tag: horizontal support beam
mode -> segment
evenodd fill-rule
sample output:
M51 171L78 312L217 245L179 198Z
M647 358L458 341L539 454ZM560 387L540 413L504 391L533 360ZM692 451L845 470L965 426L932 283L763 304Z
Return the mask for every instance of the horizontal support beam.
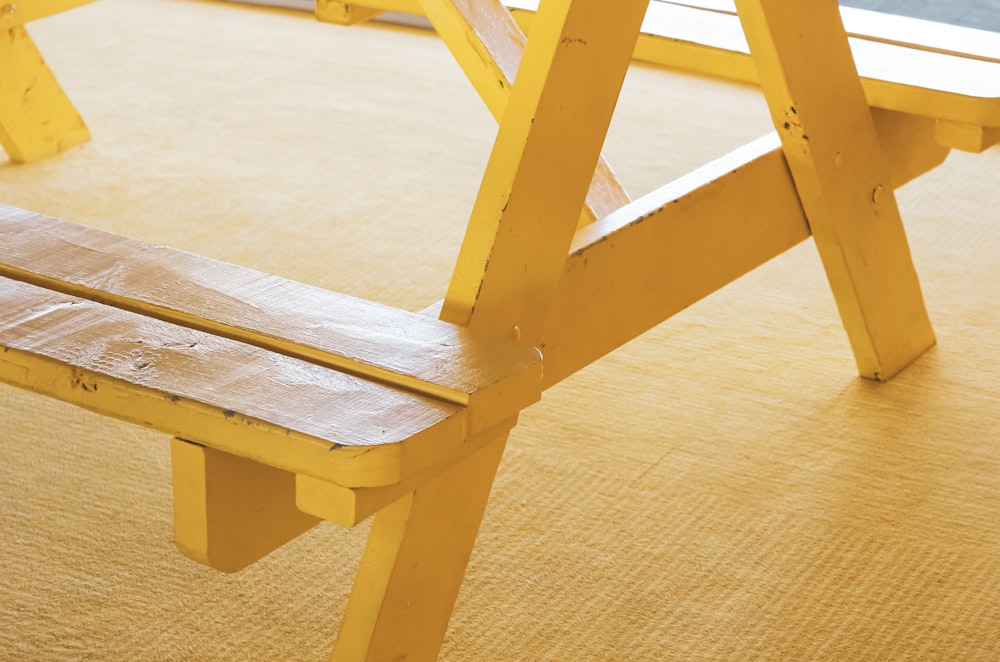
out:
M540 347L544 358L544 388L550 386L807 238L810 231L776 134L769 134L639 199L601 221L577 232L557 299ZM949 150L935 143L935 121L898 112L872 109L893 187L898 187L942 163Z
M386 306L214 260L6 206L0 204L0 275L7 277L254 346L468 408L470 434L488 428L538 399L541 367L537 351L511 339L501 339Z
M544 386L550 386L809 237L810 232L776 134L770 134L636 201L616 213L578 231L540 349L544 357Z

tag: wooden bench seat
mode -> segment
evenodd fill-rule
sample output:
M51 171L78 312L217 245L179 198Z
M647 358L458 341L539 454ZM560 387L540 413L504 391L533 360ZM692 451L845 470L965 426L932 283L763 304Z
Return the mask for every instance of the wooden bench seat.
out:
M414 477L431 475L476 449L477 439L495 428L511 428L520 410L541 397L541 365L538 350L512 339L492 337L429 318L205 258L0 205L0 380L169 434L180 440L250 461L241 467L261 480L254 462L280 471L302 485L313 513L350 526L413 486ZM212 555L179 539L178 544L191 556L225 570L237 570L286 541L290 532L284 530L273 543L248 553L245 540L211 543L228 551ZM296 495L292 492L274 515L277 523L296 516ZM191 462L191 449L177 447L174 463ZM175 490L192 486L175 468Z
M967 60L993 73L998 63L878 41L882 45L956 61L955 73L974 93L916 73L911 83L883 75L860 84L836 1L739 0L775 132L630 204L608 170L602 179L600 152L647 10L647 0L619 0L611 12L602 0L542 3L526 42L510 15L497 1L406 0L427 13L501 123L443 304L442 321L365 302L257 272L9 208L0 209L0 379L172 434L176 538L186 554L222 570L237 570L323 518L350 526L377 510L334 653L339 660L434 659L441 643L510 427L542 390L812 234L862 376L891 379L935 342L893 191L899 184L939 164L950 146L981 147L991 140L1000 114L992 77L966 75ZM693 24L668 20L681 36L641 36L695 71L705 61L740 72L752 63L739 44L712 41L741 21L720 10L655 2L649 16L665 10L729 26L701 37ZM321 2L350 15L356 3ZM376 10L391 9L395 0L374 0ZM582 209L596 222L578 229ZM546 352L544 380L538 351Z

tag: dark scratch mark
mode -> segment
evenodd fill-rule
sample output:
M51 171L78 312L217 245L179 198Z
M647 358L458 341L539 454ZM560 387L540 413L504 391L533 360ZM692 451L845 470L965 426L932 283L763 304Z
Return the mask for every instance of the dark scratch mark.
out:
M227 409L223 411L223 415L226 419L230 419L234 417L236 413L232 410Z
M180 396L176 395L172 395L170 398L170 402L175 404L181 400Z

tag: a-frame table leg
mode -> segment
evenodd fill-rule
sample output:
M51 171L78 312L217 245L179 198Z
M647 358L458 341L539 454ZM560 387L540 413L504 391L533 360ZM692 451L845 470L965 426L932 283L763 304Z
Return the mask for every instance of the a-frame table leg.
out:
M836 0L735 0L766 97L853 350L861 376L886 381L930 347L935 340L926 310L877 132L852 57Z
M571 241L636 40L648 0L621 0L610 15L605 0L549 0L540 10L489 161L445 306L444 318L505 336L518 328L527 340L539 337L556 292ZM483 448L377 514L334 652L333 660L434 660L441 644L507 437L507 430L483 433L497 435Z
M58 152L90 140L90 133L84 121L64 92L25 28L17 25L5 30L0 29L0 144L13 162L29 162Z
M502 119L527 40L510 12L500 0L419 0L422 11L447 46L473 86L498 122ZM601 156L597 165L581 218L581 225L598 220L628 204L631 199L605 159Z

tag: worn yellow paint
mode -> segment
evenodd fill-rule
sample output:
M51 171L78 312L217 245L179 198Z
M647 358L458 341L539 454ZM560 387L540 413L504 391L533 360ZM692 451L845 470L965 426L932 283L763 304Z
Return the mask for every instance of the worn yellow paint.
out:
M467 428L464 408L224 338L0 277L0 380L108 415L292 472L304 473L350 487L392 484L445 460L463 447Z
M889 379L935 342L896 203L889 169L885 163L872 117L856 72L835 0L821 0L807 5L790 0L739 0L737 4L773 119L813 233L861 374L872 379Z
M434 660L438 654L507 438L504 431L488 442L483 448L377 513L373 523L331 660L343 662L394 660Z
M11 160L18 162L27 162L51 155L89 140L90 131L64 92L24 27L16 26L5 30L0 29L0 144Z
M175 438L171 441L171 457L174 504L174 532L176 545L186 556L223 572L238 572L319 523L320 519L300 512L295 506L295 475L267 465Z
M472 435L505 419L540 398L541 362L536 349L511 339L499 339L408 312L222 262L52 218L0 205L0 237L6 250L0 256L0 274L57 291L242 342L469 408L468 429ZM115 273L127 273L129 278L108 278Z
M540 334L561 275L565 258L624 76L645 6L644 0L622 3L609 15L602 0L555 0L543 6L526 48L474 209L460 258L443 307L442 318L501 336L519 335L530 342ZM334 653L334 660L434 659L440 647L507 435L504 430L478 452L377 513Z
M526 41L524 34L500 0L420 0L421 8L495 118L499 122L504 115L512 84L518 69ZM587 224L619 209L630 201L628 194L602 155L596 168L581 218L581 225Z
M809 237L809 230L776 135L769 135L641 198L619 212L576 233L557 296L540 345L545 357L545 386L552 385L761 264Z
M619 3L611 13L600 2L555 0L540 9L479 192L442 311L442 319L507 335L518 335L530 343L538 340L544 318L550 307L582 204L588 190L647 2L640 0Z
M247 270L2 208L0 234L5 244L0 283L0 379L173 434L177 542L189 556L229 572L251 562L311 525L316 515L350 527L374 513L375 519L335 651L336 660L433 659L438 652L503 449L518 410L537 399L541 386L537 352L510 337L541 345L546 356L546 387L814 233L863 373L885 379L932 341L892 193L893 188L940 162L946 151L933 141L949 129L932 118L890 111L870 113L832 0L808 9L791 2L745 0L744 15L778 131L580 229L576 228L612 113L646 8L645 0L620 1L611 12L603 0L546 0L521 55L522 37L496 2L421 0L412 4L430 17L502 122L441 314L444 324ZM319 2L316 11L349 23L401 5L377 0L370 3Z

